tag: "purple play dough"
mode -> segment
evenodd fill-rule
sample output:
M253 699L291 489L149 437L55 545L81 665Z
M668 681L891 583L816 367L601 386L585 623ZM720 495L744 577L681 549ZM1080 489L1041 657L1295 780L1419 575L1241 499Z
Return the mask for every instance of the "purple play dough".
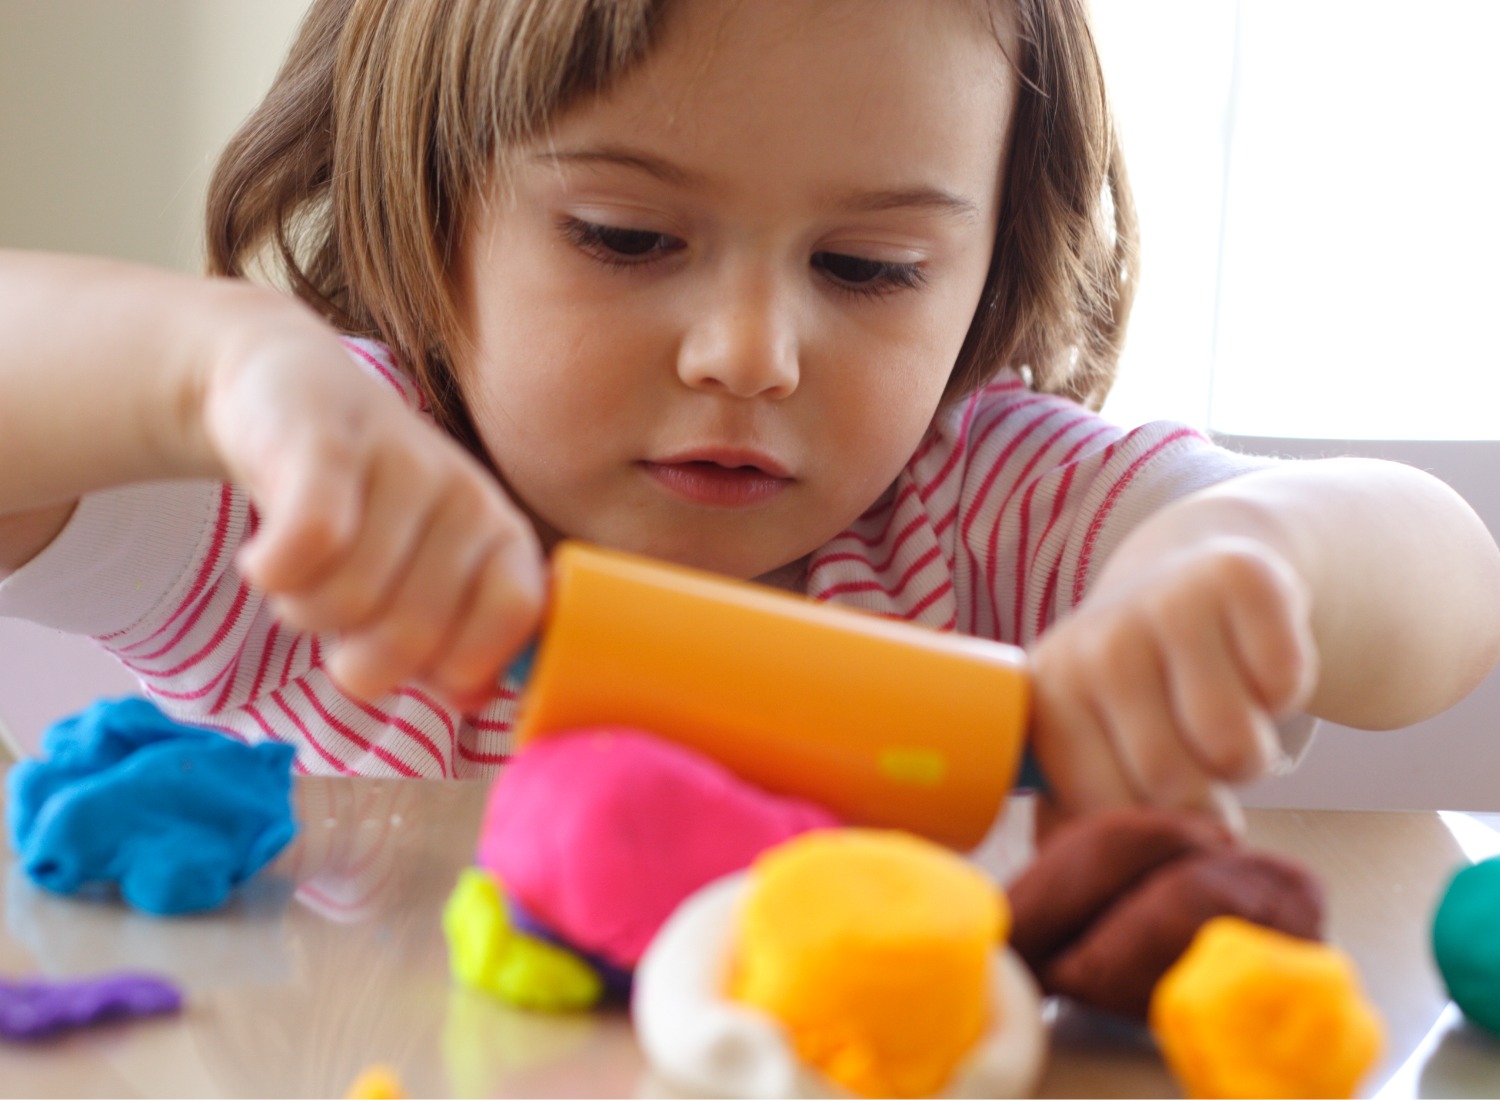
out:
M603 983L603 999L615 1003L627 1003L632 990L633 972L629 969L621 967L596 954L588 952L571 943L531 915L515 898L505 896L505 904L510 920L516 930L535 937L571 953L593 970Z
M0 1036L20 1040L39 1039L61 1031L123 1017L148 1016L175 1012L180 1009L182 998L178 988L164 979L138 973L116 973L94 978L65 980L30 979L16 982L0 980Z

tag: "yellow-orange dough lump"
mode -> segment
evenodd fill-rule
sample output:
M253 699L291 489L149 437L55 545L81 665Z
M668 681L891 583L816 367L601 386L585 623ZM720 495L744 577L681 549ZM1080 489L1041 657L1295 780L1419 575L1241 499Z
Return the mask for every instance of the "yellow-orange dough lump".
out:
M780 1020L800 1058L843 1087L862 1095L921 1096L938 1092L992 1020L989 969L1008 930L1009 915L1001 891L979 871L946 849L902 832L848 829L810 832L767 853L754 864L737 934L729 995Z
M1204 924L1181 959L1159 981L1150 1004L1150 1025L1168 1065L1189 1097L1350 1097L1382 1050L1384 1026L1364 996L1353 964L1344 953L1328 945L1291 936L1232 917L1218 917Z

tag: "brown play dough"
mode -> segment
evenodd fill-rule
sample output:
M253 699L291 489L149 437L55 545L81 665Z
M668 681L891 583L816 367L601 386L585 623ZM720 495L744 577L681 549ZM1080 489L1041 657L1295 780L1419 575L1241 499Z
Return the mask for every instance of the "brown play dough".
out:
M1114 1013L1144 1020L1153 986L1184 951L1201 924L1215 916L1231 915L1302 938L1320 939L1324 895L1316 878L1294 862L1242 847L1222 825L1199 814L1131 807L1088 814L1062 826L1046 839L1032 863L1008 889L1014 920L1011 944L1034 972L1044 990Z

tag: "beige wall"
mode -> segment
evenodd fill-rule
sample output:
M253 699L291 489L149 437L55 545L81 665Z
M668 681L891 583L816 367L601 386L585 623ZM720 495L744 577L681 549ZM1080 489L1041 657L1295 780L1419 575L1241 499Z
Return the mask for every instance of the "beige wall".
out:
M100 253L191 270L200 267L202 198L214 156L270 83L308 0L0 0L0 246Z

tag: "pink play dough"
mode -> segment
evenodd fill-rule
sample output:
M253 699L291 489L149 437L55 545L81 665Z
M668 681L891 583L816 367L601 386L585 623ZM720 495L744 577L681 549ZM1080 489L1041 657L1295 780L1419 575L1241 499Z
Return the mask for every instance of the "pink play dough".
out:
M767 793L748 785L716 763L692 751L628 728L600 728L547 737L530 744L513 760L492 787L479 838L477 864L495 875L525 911L573 945L623 967L632 969L659 928L682 900L710 881L747 867L760 852L804 831L841 824L832 814L813 804Z

